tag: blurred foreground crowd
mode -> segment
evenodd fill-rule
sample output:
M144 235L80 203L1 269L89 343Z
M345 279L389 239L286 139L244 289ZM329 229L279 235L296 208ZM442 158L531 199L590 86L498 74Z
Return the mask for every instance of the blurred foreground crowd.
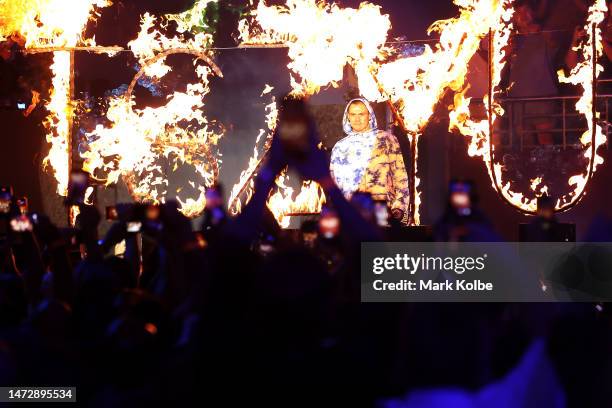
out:
M274 137L266 162L256 178L253 196L237 217L226 216L221 186L210 187L202 227L196 231L172 201L160 206L121 205L106 214L115 221L104 237L97 236L101 216L95 207L82 204L82 189L71 184L67 205L80 208L75 228L66 230L54 226L45 215L28 213L26 200L16 200L8 187L0 192L1 219L0 322L0 385L76 386L79 405L97 407L116 407L262 404L268 406L463 407L600 407L612 405L612 322L605 304L368 304L360 302L360 243L365 242L406 239L406 230L366 194L356 194L348 201L330 177L328 159L317 147L319 139L313 126L299 152ZM280 231L265 205L277 175L287 166L322 186L328 200L318 220L306 220L299 231ZM414 239L485 242L500 240L479 208L473 185L459 181L451 183L447 211L428 237L422 235ZM542 199L541 212L534 225L543 234L555 220L549 203ZM121 256L113 255L117 244L125 245Z

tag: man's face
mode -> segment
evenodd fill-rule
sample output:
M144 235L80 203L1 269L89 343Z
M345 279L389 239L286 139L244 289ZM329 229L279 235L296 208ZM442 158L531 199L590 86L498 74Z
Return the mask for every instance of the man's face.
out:
M365 132L370 130L370 115L368 110L366 106L361 102L355 102L349 106L348 113L348 119L353 131L358 132Z

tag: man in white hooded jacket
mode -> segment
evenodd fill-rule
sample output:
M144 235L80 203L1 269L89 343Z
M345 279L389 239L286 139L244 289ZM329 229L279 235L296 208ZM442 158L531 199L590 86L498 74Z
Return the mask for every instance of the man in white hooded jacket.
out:
M340 140L333 148L331 158L331 171L334 179L347 198L356 192L363 192L370 193L375 200L386 201L393 217L398 220L406 221L408 210L409 193L407 173L399 143L394 135L386 131L378 130L376 118L371 106L368 101L362 98L350 100L345 110L343 121L343 128L347 136Z

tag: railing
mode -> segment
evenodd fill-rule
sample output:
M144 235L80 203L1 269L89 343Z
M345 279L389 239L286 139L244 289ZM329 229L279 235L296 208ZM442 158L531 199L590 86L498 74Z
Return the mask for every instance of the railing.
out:
M587 118L576 110L575 106L581 96L555 96L553 97L504 98L497 99L504 110L504 115L496 120L493 141L495 145L505 149L515 149L522 150L536 147L541 145L531 142L527 136L539 133L547 133L560 136L553 139L553 145L560 147L564 150L569 149L584 149L579 139L582 134L588 130ZM609 117L612 112L612 94L598 94L596 98L596 108L599 113L598 123L602 128L609 141L612 133L612 122ZM529 113L529 109L525 109L527 104L542 103L548 104L552 112L535 114ZM544 129L529 128L528 124L537 120L549 120L551 126ZM484 105L482 99L472 99L472 105ZM612 88L612 80L601 80L597 83L609 83Z

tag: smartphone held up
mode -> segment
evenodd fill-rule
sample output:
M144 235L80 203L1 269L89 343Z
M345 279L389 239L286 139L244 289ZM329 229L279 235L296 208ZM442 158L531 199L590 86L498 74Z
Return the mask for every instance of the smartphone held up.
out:
M298 99L287 96L283 100L280 106L278 128L278 135L283 149L289 157L299 160L304 160L308 154L309 148L309 137L311 124L312 122L304 99Z
M90 184L90 178L89 173L81 170L73 170L70 174L67 197L66 196L65 204L70 206L75 205L83 204L85 201L85 196L88 188Z

